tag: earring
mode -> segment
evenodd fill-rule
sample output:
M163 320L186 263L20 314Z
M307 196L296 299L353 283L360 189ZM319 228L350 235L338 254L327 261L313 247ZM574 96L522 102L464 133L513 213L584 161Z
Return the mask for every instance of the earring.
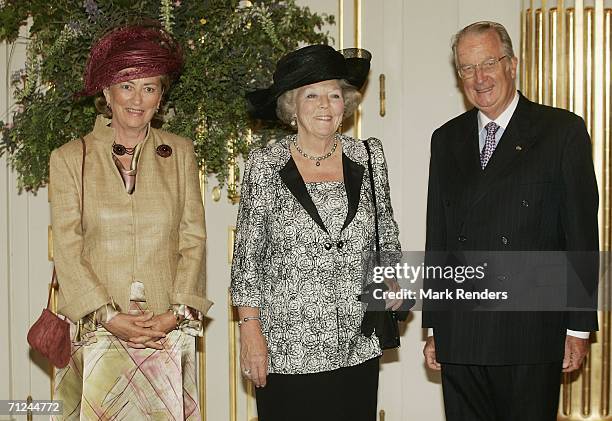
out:
M342 134L342 130L343 124L342 120L341 120L339 125L337 129L337 133L340 134Z
M293 115L292 120L291 118L290 124L293 128L297 127L297 116L295 115Z

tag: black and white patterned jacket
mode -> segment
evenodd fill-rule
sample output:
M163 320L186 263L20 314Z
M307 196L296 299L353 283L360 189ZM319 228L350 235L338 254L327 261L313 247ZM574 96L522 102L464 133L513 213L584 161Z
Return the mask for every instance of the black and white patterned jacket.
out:
M356 297L361 293L363 257L375 248L374 217L365 146L351 137L341 135L344 182L348 201L347 216L339 235L333 236L327 231L290 153L290 137L251 152L245 167L237 224L231 278L231 291L233 306L260 307L262 330L267 341L269 353L269 372L287 374L315 373L359 364L382 353L375 335L368 338L360 333L360 324L363 314L362 306ZM401 251L397 227L391 206L386 163L380 139L370 138L378 208L381 251Z

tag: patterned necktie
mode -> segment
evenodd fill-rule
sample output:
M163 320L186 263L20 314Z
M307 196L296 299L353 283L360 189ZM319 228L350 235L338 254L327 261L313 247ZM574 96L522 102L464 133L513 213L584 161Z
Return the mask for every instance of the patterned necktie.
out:
M492 121L485 126L486 132L485 143L480 155L481 168L484 170L492 155L494 151L496 146L495 139L495 135L498 130L501 127Z

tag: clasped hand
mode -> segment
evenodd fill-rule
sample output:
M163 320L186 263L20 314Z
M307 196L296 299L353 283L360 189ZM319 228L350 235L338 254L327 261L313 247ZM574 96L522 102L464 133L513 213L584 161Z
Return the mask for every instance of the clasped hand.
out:
M169 311L156 316L151 312L146 312L140 315L134 315L123 313L118 314L106 323L102 323L103 327L113 335L126 342L129 347L139 349L150 348L159 350L163 349L163 345L160 341L167 336L165 335L176 328L176 319L173 313Z
M394 298L385 298L385 309L394 311L399 310L403 303L403 298L398 298L399 294L396 294ZM388 289L388 291L395 293L399 293L401 290L400 286L396 279L392 278L386 278L384 282Z
M367 311L380 311L389 310L394 311L399 310L403 303L403 299L399 298L399 294L394 294L394 298L389 298L389 292L395 293L399 293L401 290L399 283L393 278L385 278L382 283L372 283L367 285L359 299L364 303L368 304Z

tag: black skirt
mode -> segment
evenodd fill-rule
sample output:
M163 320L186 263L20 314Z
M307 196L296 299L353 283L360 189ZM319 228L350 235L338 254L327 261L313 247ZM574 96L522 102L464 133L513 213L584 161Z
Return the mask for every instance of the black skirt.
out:
M375 421L376 417L379 370L379 358L375 358L358 365L320 373L288 375L284 374L270 374L267 378L267 384L264 388L256 389L256 396L259 421Z

